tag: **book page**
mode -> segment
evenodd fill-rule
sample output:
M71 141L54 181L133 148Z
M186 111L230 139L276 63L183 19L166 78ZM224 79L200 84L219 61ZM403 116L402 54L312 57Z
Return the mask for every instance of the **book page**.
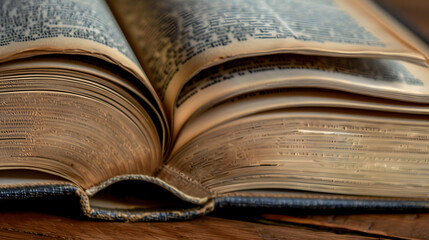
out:
M173 154L185 144L195 137L213 128L237 119L242 118L259 113L270 111L312 107L316 108L357 109L384 112L390 112L404 114L414 114L429 115L429 109L427 104L418 104L407 102L392 101L385 99L370 97L338 91L319 89L303 88L281 89L276 89L264 90L246 93L229 99L211 107L205 111L194 114L187 120L177 135L172 153Z
M162 126L158 129L164 136L168 136L168 128L161 105L160 101L142 69L110 10L104 0L73 0L67 1L53 0L23 1L5 0L0 2L0 62L5 62L21 58L25 58L40 55L54 54L81 55L94 57L115 64L131 74L127 79L131 84L139 87L139 91L146 96L140 99L144 101L158 113L153 115L153 122L160 122ZM165 146L168 137L163 137L161 141Z
M209 66L225 61L245 56L290 52L304 54L338 56L383 57L395 58L425 63L426 59L421 53L411 48L395 37L370 14L348 1L325 0L321 1L274 0L254 1L233 0L223 1L195 1L189 0L137 1L129 0L124 2L110 1L111 6L145 70L163 101L168 115L172 119L176 99L183 84L200 70Z
M101 61L97 63L96 59L71 56L56 55L54 56L42 56L6 62L0 65L0 110L1 114L0 127L0 172L10 169L24 169L45 172L69 180L82 188L87 189L118 176L130 174L153 175L162 163L163 152L159 128L152 119L157 112L144 104L144 97L140 91L125 78L130 76L114 72L116 65Z
M44 184L48 183L49 184L62 183L66 182L66 180L54 175L49 174L36 171L26 170L14 170L12 171L2 170L0 177L0 186L10 185L25 184Z
M423 103L429 103L429 68L401 61L385 59L343 58L284 54L240 59L224 63L204 70L187 82L182 89L175 105L174 131L173 135L177 136L179 131L188 119L225 100L241 94L278 88L297 88L301 87L339 90L350 93L358 93L364 95L408 102Z
M266 112L232 121L212 129L189 141L168 159L167 166L197 182L213 194L229 193L242 190L273 189L283 189L355 195L397 197L411 197L428 198L429 167L428 153L429 134L427 116L405 117L401 114L376 112L355 111L313 108Z
M31 55L55 53L95 54L111 61L120 62L138 72L137 61L132 51L104 1L98 0L94 1L72 0L67 2L56 0L50 1L46 0L38 1L11 1L6 0L1 2L1 16L2 27L0 31L0 62Z
M155 93L142 70L136 58L110 10L104 0L95 0L91 1L79 0L62 1L55 0L23 1L5 0L0 2L0 21L2 26L0 30L0 62L37 55L54 54L69 54L90 55L118 65L136 75L136 81L141 81L151 93ZM159 99L151 104L158 105Z

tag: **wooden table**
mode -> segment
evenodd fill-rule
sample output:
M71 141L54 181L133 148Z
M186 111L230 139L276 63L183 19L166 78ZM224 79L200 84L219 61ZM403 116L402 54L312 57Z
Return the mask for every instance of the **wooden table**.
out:
M378 239L382 238L389 239L429 239L429 214L364 214L342 215L316 215L295 217L282 215L268 215L264 217L283 221L272 221L268 224L247 221L226 219L213 216L207 216L184 222L136 223L98 222L62 217L51 214L32 212L16 212L12 211L0 214L0 239L15 239L19 238L34 239L140 239L144 238L157 239L247 239L264 239L268 240L277 239Z
M65 217L56 213L46 213L42 211L26 210L20 208L8 209L8 206L0 206L1 210L0 217L0 239L130 239L140 239L144 238L157 239L174 239L183 238L210 239L214 238L223 239L301 239L305 238L318 239L377 239L381 238L394 239L429 239L429 213L375 214L363 214L303 215L291 214L287 215L261 214L238 214L232 219L233 214L207 216L184 222L154 223L127 223L90 221L73 217ZM378 0L390 6L392 10L397 12L419 30L422 36L429 38L429 0Z

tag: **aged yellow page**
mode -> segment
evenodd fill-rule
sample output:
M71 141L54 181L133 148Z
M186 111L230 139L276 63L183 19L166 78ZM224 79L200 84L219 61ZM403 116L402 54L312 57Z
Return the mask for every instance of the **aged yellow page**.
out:
M426 115L410 117L394 113L388 113L316 108L290 109L266 112L234 120L211 129L185 143L181 148L174 152L167 161L168 170L173 169L196 182L213 195L232 193L245 190L272 189L294 190L354 195L396 197L410 197L427 198L429 186L429 164L427 156L429 139L428 123ZM184 192L193 190L183 188Z
M7 62L0 65L0 109L1 115L0 126L2 130L0 134L0 168L2 175L5 170L25 169L44 172L59 176L87 189L115 177L133 174L151 176L162 164L162 152L159 133L147 110L135 97L144 98L136 87L120 76L99 66L94 60L86 62L81 57L77 59L69 56L40 56L32 58ZM114 65L110 64L111 71Z
M151 84L148 80L110 10L104 0L95 0L91 1L79 0L62 1L56 0L28 1L19 1L7 0L1 2L1 12L2 26L0 30L0 62L40 55L53 54L66 54L85 55L98 58L115 64L132 73L135 77L132 81L139 81L149 94L156 97L146 97L146 101L162 115L161 104ZM154 120L164 122L164 117Z
M242 118L262 112L281 110L287 111L287 109L312 107L315 108L331 108L339 110L340 109L356 109L385 112L392 112L400 114L414 114L429 115L429 107L425 104L418 104L406 102L393 101L385 99L376 98L344 92L310 88L299 88L289 89L278 89L264 90L243 94L227 100L209 108L202 112L198 112L188 119L181 129L176 138L172 154L195 137L213 128L237 119Z
M408 102L429 103L429 68L407 62L385 59L345 58L285 54L279 55L264 56L241 59L221 64L202 71L201 73L195 76L185 84L180 93L175 105L174 131L173 135L177 136L182 127L190 118L227 99L241 94L264 90L287 88L308 88L331 89L371 96Z
M210 66L236 58L277 53L292 53L348 57L373 57L401 59L425 64L426 60L425 56L396 37L370 13L348 1L322 0L318 1L242 0L215 1L177 0L143 1L126 0L128 1L109 1L113 11L124 30L144 69L164 103L168 115L171 121L174 117L174 107L180 90L185 82L201 70Z

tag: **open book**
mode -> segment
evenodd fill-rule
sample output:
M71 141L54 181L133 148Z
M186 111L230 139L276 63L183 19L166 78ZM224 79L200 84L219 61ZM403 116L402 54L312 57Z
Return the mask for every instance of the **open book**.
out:
M427 46L369 1L301 0L135 0L114 1L56 0L24 1L1 0L0 7L0 199L34 198L69 195L77 196L85 215L93 218L128 221L185 219L205 214L219 207L234 207L416 209L428 208L429 196L429 63Z

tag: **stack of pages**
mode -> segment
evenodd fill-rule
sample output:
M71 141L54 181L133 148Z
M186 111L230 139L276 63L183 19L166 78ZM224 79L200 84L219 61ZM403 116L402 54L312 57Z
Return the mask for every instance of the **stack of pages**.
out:
M185 219L208 213L219 207L250 207L366 209L426 209L429 201L429 51L427 46L370 1L311 0L137 0L109 1L59 0L21 1L3 0L0 4L0 199L40 198L68 195L77 196L84 214L92 218L129 221Z

